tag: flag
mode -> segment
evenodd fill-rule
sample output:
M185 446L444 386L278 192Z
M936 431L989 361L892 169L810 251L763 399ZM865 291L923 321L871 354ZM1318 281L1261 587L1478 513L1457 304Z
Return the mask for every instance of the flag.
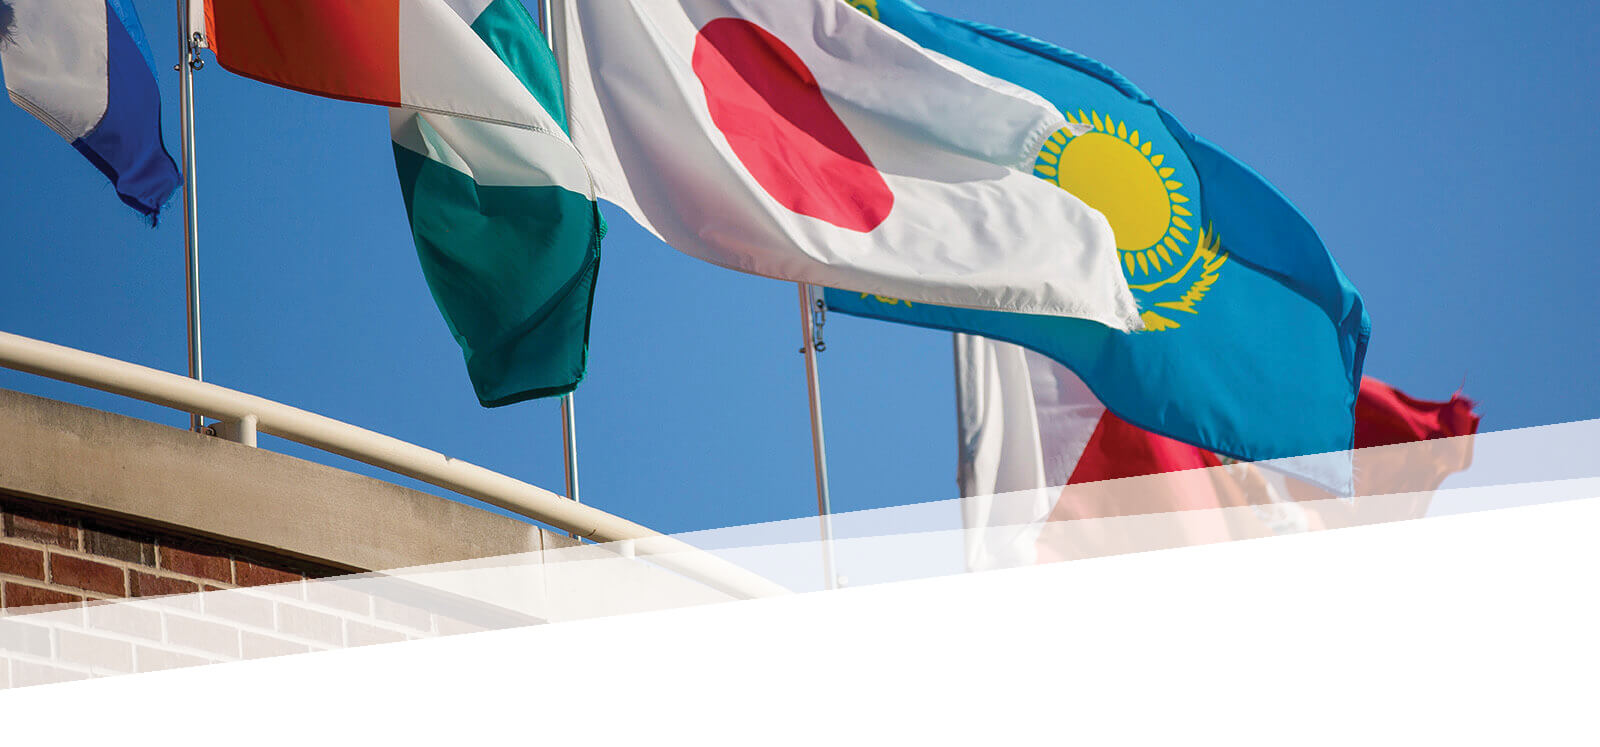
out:
M566 133L561 87L554 60L531 17L518 0L355 0L335 4L321 0L207 0L208 43L225 68L271 83L320 95L391 106L391 134L398 176L421 266L435 300L463 353L479 401L488 408L573 391L586 372L590 316L604 230L587 168Z
M560 129L551 117L454 9L483 8L480 0L205 0L191 5L192 26L205 29L204 43L223 67L234 73L284 87L333 98L441 114L531 129Z
M1119 331L1139 327L1104 218L1076 198L1031 176L1037 154L1047 140L1078 130L1040 96L930 52L835 0L622 0L604 3L565 0L552 7L573 138L593 169L600 196L614 202L671 246L699 259L751 274L949 305L1076 317Z
M1133 84L1095 61L1020 34L936 15L903 0L855 4L919 44L1045 96L1087 132L1052 137L1037 154L1032 170L1041 181L1070 191L1107 216L1116 236L1120 267L1141 307L1146 332L1127 336L1069 319L948 308L838 288L824 294L830 309L848 314L980 335L1024 345L1072 368L1109 409L1132 425L1235 458L1259 460L1348 450L1352 442L1352 416L1370 325L1360 297L1302 214L1263 178L1209 142L1193 135ZM1336 464L1310 464L1307 475L1334 487L1348 483L1348 473Z
M120 199L154 224L161 209L181 184L180 174L164 143L161 130L161 104L153 60L137 15L129 0L0 0L0 62L12 102L29 112L69 142L111 181Z
M1356 409L1353 496L1341 497L1262 465L1232 462L1213 453L1137 428L1107 411L1077 376L1056 362L1018 346L969 335L957 335L956 354L960 456L958 471L965 524L972 530L967 559L972 568L994 568L1132 549L1152 538L1128 534L1127 527L1099 520L1156 515L1139 530L1168 543L1188 544L1271 534L1276 530L1329 528L1421 517L1433 492L1448 475L1468 468L1479 420L1471 401L1458 395L1444 402L1419 401L1372 377L1363 378Z
M570 140L560 143L562 153L541 152L557 144L552 138L531 136L508 127L397 109L391 113L396 164L418 252L432 291L462 349L481 404L491 407L573 391L586 373L590 317L605 230L586 171L573 161ZM454 4L470 27L565 130L564 104L554 58L520 0ZM565 164L570 173L558 176L544 170L554 163Z

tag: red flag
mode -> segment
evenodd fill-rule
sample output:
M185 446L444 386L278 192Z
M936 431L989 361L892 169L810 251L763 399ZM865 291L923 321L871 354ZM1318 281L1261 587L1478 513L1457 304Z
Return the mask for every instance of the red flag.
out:
M1480 417L1473 412L1474 403L1458 393L1447 401L1430 401L1412 397L1384 382L1371 377L1363 377L1355 409L1355 449L1362 449L1476 434ZM1076 484L1191 469L1221 466L1224 462L1211 452L1139 429L1108 412L1101 417L1067 484ZM1470 444L1464 453L1451 453L1426 474L1438 477L1429 490L1446 476L1471 464ZM1367 494L1360 488L1364 481L1369 488L1391 487L1393 483L1374 479L1369 470L1357 469L1357 494Z
M563 129L470 26L470 21L445 0L207 0L191 5L191 24L207 30L204 40L224 69L268 83L317 95L549 132ZM454 4L482 11L486 4Z
M958 337L958 397L963 449L961 478L967 527L985 530L969 535L968 560L973 568L997 567L1415 518L1425 515L1434 491L1448 475L1469 467L1479 419L1470 400L1458 394L1445 401L1420 400L1371 377L1363 379L1355 409L1354 496L1338 496L1260 465L1227 461L1208 451L1139 429L1110 414L1074 374L1051 360L1016 346L964 335ZM1059 491L1037 490L1065 483Z
M1355 448L1364 448L1475 434L1481 419L1473 412L1474 402L1456 393L1450 400L1442 402L1422 400L1410 396L1379 380L1364 376L1355 411Z

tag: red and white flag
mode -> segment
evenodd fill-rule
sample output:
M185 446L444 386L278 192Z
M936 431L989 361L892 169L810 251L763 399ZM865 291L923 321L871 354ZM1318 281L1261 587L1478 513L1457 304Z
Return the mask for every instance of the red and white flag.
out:
M1374 378L1364 377L1355 409L1354 496L1336 496L1270 468L1225 460L1208 451L1139 429L1108 412L1076 375L1053 360L1019 346L961 333L956 336L960 483L969 567L976 571L1051 561L1422 517L1433 492L1449 474L1468 468L1479 420L1471 401L1458 395L1443 403L1415 399Z
M204 31L203 41L228 71L280 86L329 97L469 119L550 133L564 141L562 129L515 75L472 30L457 6L485 6L485 0L206 0L191 3L191 26Z
M737 271L924 303L1078 317L1123 330L1143 328L1117 261L1114 239L1104 217L1070 194L1031 175L1044 141L1070 124L1042 97L928 50L838 0L556 0L554 24L573 140L590 164L599 192L679 251Z

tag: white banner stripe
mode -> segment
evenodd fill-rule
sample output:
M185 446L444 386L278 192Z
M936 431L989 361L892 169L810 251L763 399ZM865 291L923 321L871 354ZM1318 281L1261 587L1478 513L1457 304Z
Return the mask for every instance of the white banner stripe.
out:
M454 9L442 0L399 0L399 60L402 104L407 108L535 129L565 139L562 128Z
M14 13L10 41L0 41L0 60L11 99L71 143L92 131L104 117L109 99L108 56L108 9L105 0L7 0Z
M593 199L593 188L582 160L569 142L545 133L435 114L393 109L391 113L391 135L396 144L464 174L481 186L518 187L557 186Z

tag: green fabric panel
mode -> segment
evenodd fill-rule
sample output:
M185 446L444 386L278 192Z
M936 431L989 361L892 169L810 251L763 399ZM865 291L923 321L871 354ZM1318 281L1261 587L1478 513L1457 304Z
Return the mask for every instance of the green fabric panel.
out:
M558 65L537 24L520 0L494 0L473 23L471 27L476 32L535 96L545 109L566 130L568 125Z
M474 389L483 406L492 407L572 392L585 374L590 316L605 226L596 204L585 196L557 187L482 187L466 175L396 145L396 165L422 269L438 307L462 350ZM567 127L563 93L556 62L534 20L519 0L494 0L471 26L561 125Z
M422 269L439 309L462 349L479 402L489 407L571 392L583 377L586 365L589 318L604 229L596 204L583 195L557 187L482 187L461 173L400 146L394 146L396 165Z

